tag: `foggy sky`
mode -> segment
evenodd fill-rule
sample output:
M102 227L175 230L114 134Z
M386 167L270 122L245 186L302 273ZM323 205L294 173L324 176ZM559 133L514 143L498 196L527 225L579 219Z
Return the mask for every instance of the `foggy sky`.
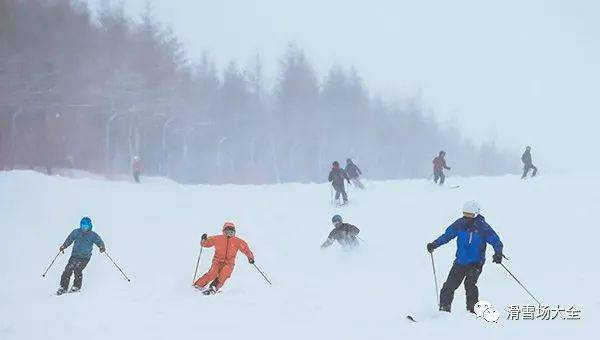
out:
M190 60L197 60L206 49L221 68L234 59L242 65L250 62L256 53L260 53L271 81L275 79L281 57L287 44L292 40L304 49L321 76L334 64L356 67L369 87L389 99L416 96L442 121L454 122L470 138L480 142L494 137L498 144L519 156L523 146L529 144L533 146L534 163L544 171L593 170L600 162L593 152L599 143L596 134L600 101L597 94L600 83L600 3L592 1L401 1L397 0L365 1L286 1L272 0L240 1L152 0L158 19L171 27L184 44ZM139 16L146 0L126 0L126 9L133 16ZM96 6L101 0L90 0Z

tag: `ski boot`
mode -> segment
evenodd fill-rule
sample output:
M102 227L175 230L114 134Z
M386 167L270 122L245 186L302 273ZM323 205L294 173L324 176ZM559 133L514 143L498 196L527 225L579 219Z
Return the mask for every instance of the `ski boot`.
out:
M215 292L217 292L213 286L212 286L207 289L201 292L203 293L203 294L208 296L209 295L213 295L217 293Z
M67 289L63 288L64 287L59 287L59 288L56 293L56 295L61 295L65 293L67 293Z
M440 305L439 307L439 311L447 312L450 313L451 311L451 306L449 305Z
M80 291L80 287L77 287L73 286L69 291L69 293L75 293Z
M205 287L197 285L193 285L193 288L201 292L203 292L207 289Z

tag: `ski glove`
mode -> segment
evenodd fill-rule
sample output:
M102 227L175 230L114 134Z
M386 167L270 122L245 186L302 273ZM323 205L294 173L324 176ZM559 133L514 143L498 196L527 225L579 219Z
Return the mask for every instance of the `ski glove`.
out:
M100 247L99 251L102 253L104 253L106 251L105 247Z
M254 264L255 262L256 261L252 258L249 258L248 260L250 264Z
M431 253L438 247L434 244L436 243L428 243L427 246L427 250L430 254Z
M62 244L59 248L59 251L62 251L60 252L64 251L65 248Z
M205 233L201 236L201 240L203 240L203 241L207 239L208 237L206 233Z
M493 255L493 263L501 264L503 256L503 254L501 253L497 253Z

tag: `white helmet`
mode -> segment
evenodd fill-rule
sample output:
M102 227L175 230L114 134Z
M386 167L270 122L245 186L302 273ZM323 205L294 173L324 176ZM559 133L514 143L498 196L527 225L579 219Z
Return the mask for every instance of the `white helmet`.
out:
M480 214L481 208L477 201L472 200L464 203L462 210L463 211L463 215L469 217L475 217Z

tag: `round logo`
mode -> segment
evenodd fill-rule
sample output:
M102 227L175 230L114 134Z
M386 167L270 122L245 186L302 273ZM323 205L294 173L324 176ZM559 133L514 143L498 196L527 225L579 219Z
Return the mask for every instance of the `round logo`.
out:
M483 317L486 321L491 322L496 322L499 320L500 316L498 310L492 307L488 308L483 312Z
M483 317L483 312L492 306L490 302L482 300L478 302L477 302L474 307L475 315L476 313L477 317Z

